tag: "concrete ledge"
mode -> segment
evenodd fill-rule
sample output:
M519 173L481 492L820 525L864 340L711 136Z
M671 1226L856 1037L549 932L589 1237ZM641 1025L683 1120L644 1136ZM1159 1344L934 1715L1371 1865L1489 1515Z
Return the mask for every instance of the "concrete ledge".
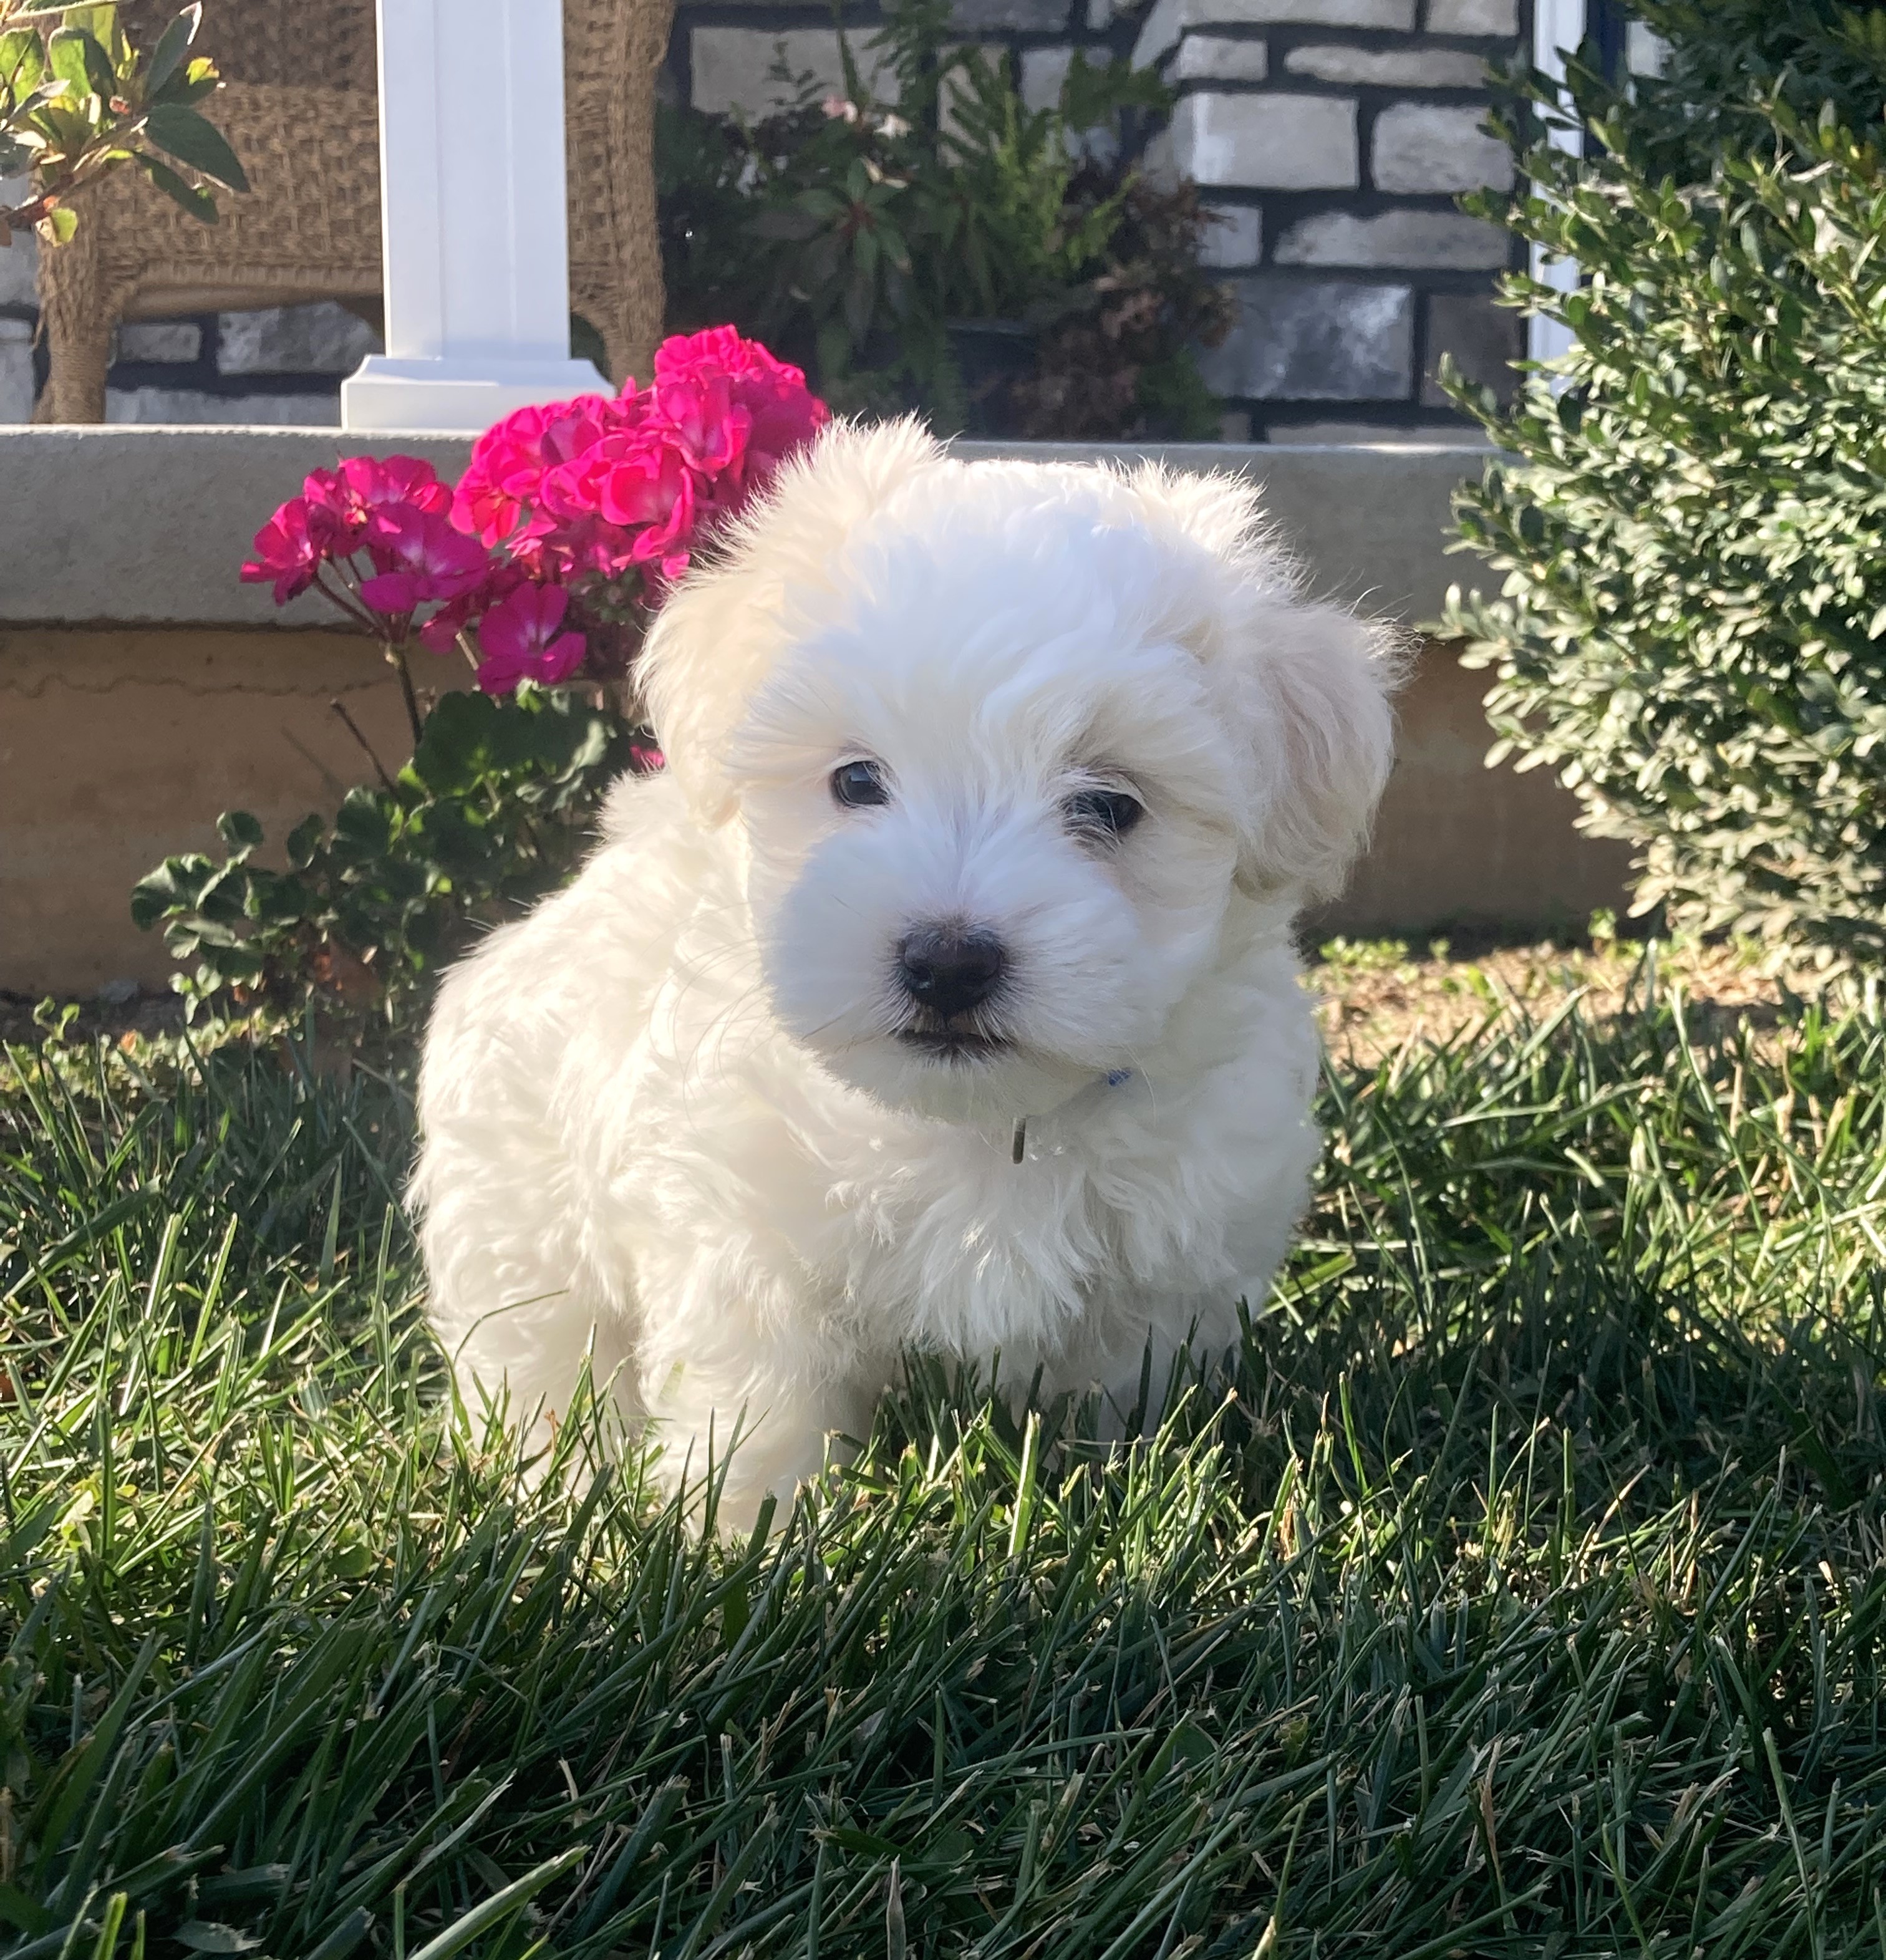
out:
M173 625L298 629L334 625L333 609L311 597L277 609L268 587L242 585L239 573L258 529L315 467L332 467L342 454L422 455L448 476L463 470L470 443L435 436L346 438L337 431L260 428L53 426L0 428L0 535L8 544L0 570L0 625Z
M332 612L310 597L278 611L266 587L241 585L238 573L257 529L311 471L346 454L416 453L454 476L469 457L468 441L423 434L351 437L333 431L249 428L56 426L0 428L0 625L98 625L308 628L333 624ZM1133 462L1157 457L1184 469L1235 471L1260 482L1273 517L1321 593L1410 624L1437 616L1448 585L1473 574L1473 564L1445 555L1452 492L1486 466L1484 448L1241 445L1008 445L963 442L964 456Z
M277 847L288 827L373 772L330 704L340 698L389 769L405 760L405 724L396 688L376 649L306 604L282 613L236 576L255 529L346 438L295 431L113 428L0 430L0 989L78 994L125 978L161 983L168 967L161 940L130 925L130 886L167 853L215 846L215 818L232 807L257 814ZM1423 646L1399 706L1398 760L1369 851L1343 902L1312 922L1311 932L1411 937L1462 925L1520 932L1559 928L1621 901L1628 853L1577 834L1573 799L1544 775L1486 771L1480 677L1463 672L1448 648ZM1448 584L1473 579L1477 562L1446 555L1452 489L1486 466L1483 450L1184 447L1162 452L1174 464L1247 471L1263 481L1274 518L1320 592L1410 624L1435 616ZM463 466L465 443L397 436L348 446L349 453L425 453L448 473ZM1134 460L1148 453L1113 447L1008 449L964 444L967 453ZM421 661L422 685L463 685L461 672Z

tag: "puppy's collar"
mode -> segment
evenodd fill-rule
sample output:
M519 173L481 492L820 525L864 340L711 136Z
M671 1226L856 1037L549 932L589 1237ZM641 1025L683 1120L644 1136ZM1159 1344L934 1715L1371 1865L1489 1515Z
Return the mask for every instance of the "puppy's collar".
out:
M1011 1162L1018 1166L1025 1160L1027 1127L1030 1118L1026 1115L1016 1120L1013 1134L1011 1149ZM1134 1074L1131 1069L1113 1069L1107 1071L1088 1087L1112 1090L1120 1089L1131 1081ZM1050 1114L1055 1114L1090 1091L1083 1089Z

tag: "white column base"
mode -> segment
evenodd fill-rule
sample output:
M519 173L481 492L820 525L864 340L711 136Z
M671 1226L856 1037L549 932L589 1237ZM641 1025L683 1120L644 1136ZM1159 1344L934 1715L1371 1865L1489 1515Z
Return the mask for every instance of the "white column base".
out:
M349 431L480 432L515 409L588 394L613 395L612 386L591 361L572 359L527 361L406 358L373 355L341 385L342 426Z

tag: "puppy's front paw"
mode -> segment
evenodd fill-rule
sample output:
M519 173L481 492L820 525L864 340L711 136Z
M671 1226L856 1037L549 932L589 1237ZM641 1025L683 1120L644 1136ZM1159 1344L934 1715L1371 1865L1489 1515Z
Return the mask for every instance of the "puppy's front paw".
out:
M801 1491L831 1468L848 1462L857 1447L848 1436L813 1415L776 1399L755 1420L748 1402L731 1422L716 1408L709 1421L691 1428L671 1416L658 1418L660 1452L653 1465L654 1478L668 1492L680 1497L690 1521L698 1530L711 1521L713 1531L727 1537L750 1533L769 1499L780 1516L788 1512Z

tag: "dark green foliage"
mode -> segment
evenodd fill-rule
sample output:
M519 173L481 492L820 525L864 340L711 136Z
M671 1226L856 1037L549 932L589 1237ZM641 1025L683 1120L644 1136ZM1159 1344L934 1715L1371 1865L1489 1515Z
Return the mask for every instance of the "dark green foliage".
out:
M1121 61L1095 65L1077 52L1055 108L1031 111L1022 103L1008 64L954 37L941 0L900 0L869 47L888 64L894 100L875 104L846 42L846 89L830 100L805 80L792 107L755 125L690 110L664 111L657 145L671 315L683 326L731 320L808 369L820 393L843 411L922 409L946 431L1069 436L1211 434L1216 418L1189 349L1222 337L1230 317L1222 292L1196 263L1205 221L1194 189L1155 189L1132 162L1135 134L1171 100L1156 77ZM982 372L990 322L1004 325L1018 348L1009 372Z
M1077 288L1039 333L1034 368L1012 390L1016 434L1030 440L1104 440L1125 434L1215 441L1219 432L1219 404L1208 387L1195 358L1194 345L1222 340L1232 317L1225 288L1203 273L1197 261L1207 219L1195 185L1161 188L1136 177L1116 196L1104 171L1090 166L1070 181L1069 202L1109 201L1114 213L1104 271Z
M1577 93L1602 153L1582 164L1543 147L1527 155L1534 189L1510 206L1513 228L1588 275L1569 296L1514 278L1510 294L1567 323L1577 338L1559 376L1533 375L1510 414L1459 390L1499 446L1516 455L1459 500L1462 536L1508 575L1502 597L1454 610L1470 664L1495 670L1488 710L1505 752L1554 767L1582 801L1585 826L1639 846L1637 905L1703 932L1733 930L1871 966L1886 957L1886 182L1875 126L1855 136L1829 114L1804 122L1784 98L1757 112L1707 40L1718 9L1647 7L1645 11L1682 33L1673 81L1633 105L1585 72ZM1724 43L1824 56L1860 37L1886 57L1886 14L1849 8L1729 8ZM1849 65L1847 108L1877 113L1878 82ZM1780 86L1780 97L1813 99L1813 68ZM1771 11L1801 24L1792 39L1752 21ZM1664 173L1707 164L1694 182Z
M1837 120L1857 132L1877 129L1886 107L1886 3L1845 0L1636 0L1633 11L1663 38L1671 52L1664 74L1636 81L1633 103L1615 105L1629 119L1631 149L1652 176L1706 182L1717 158L1740 152L1773 150L1776 133L1767 105L1776 98L1811 123L1831 102Z
M1110 1456L1079 1411L1028 1418L930 1370L884 1411L862 1459L753 1542L698 1545L628 1470L585 1496L522 1486L503 1449L450 1418L397 1204L409 1113L399 1092L360 1071L343 1087L241 1050L151 1068L81 1049L19 1056L0 1108L1 1781L14 1952L124 1952L142 1914L147 1950L604 1955L1102 1957L1706 1954L1712 1960L1875 1954L1886 1872L1881 1295L1872 1275L1886 1198L1886 1028L1870 1013L1757 1038L1693 1029L1666 999L1610 1028L1508 1024L1327 1085L1333 1145L1310 1232L1286 1287L1255 1319L1231 1402L1199 1391L1155 1440Z
M632 760L631 729L616 711L574 695L526 689L503 701L477 693L445 693L431 711L410 762L385 787L350 791L330 823L311 815L290 832L281 869L255 861L264 835L255 817L238 811L218 819L228 857L174 856L138 884L132 915L141 928L161 924L192 1010L205 1004L267 1006L298 1012L312 1002L349 1019L397 1019L428 992L441 969L479 934L567 882L589 841L589 826L606 789Z

